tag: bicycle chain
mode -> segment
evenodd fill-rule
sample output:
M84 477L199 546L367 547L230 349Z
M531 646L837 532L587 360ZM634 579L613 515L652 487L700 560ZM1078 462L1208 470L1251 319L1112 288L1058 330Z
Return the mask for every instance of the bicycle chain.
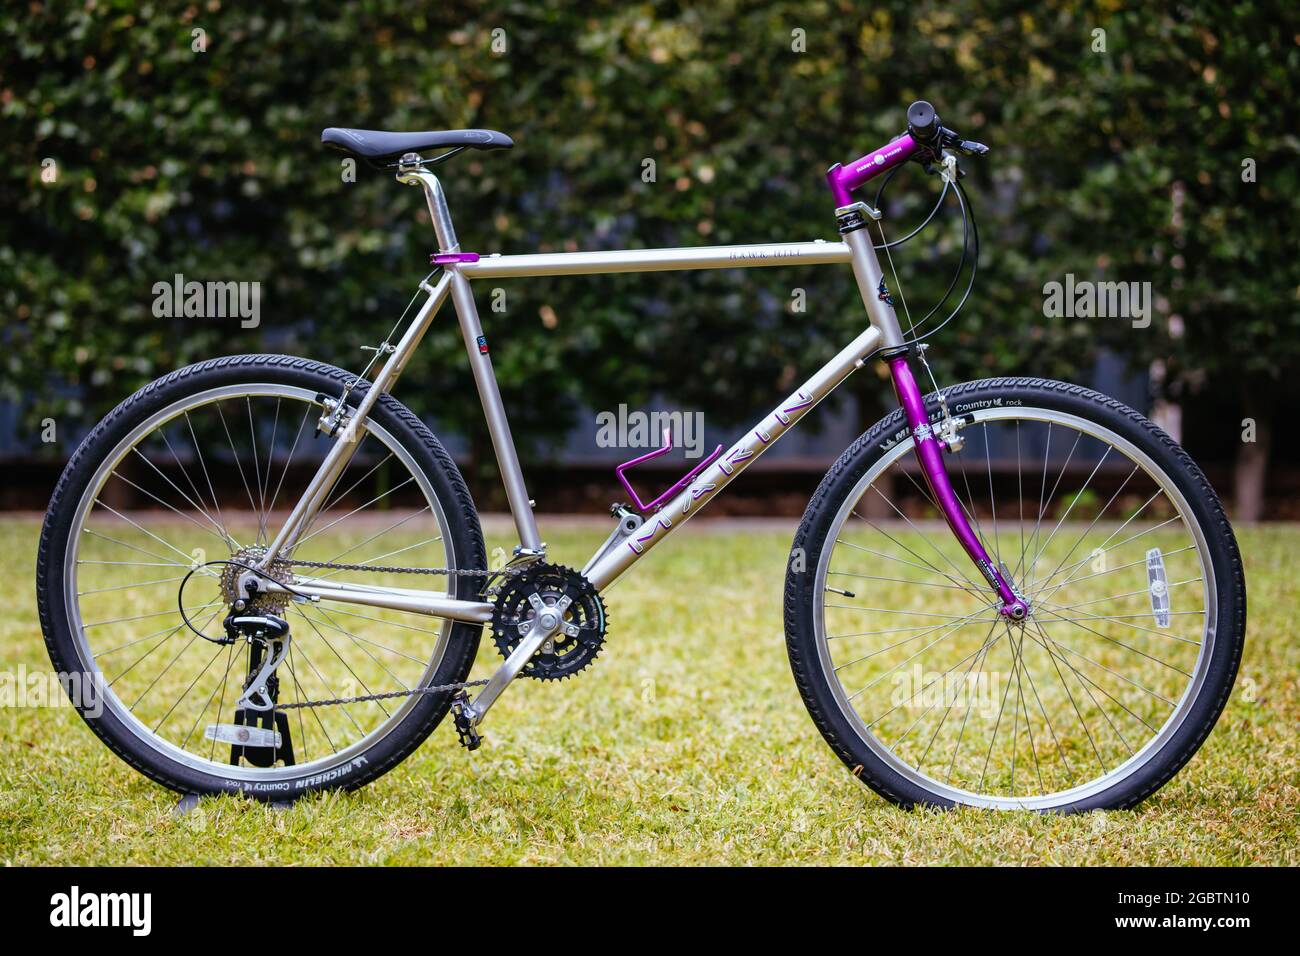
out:
M297 702L275 705L275 710L288 710L350 704L426 694L462 690L470 687L486 685L490 679L481 679L472 681L456 683L353 697Z
M531 567L531 561L512 568L508 567L493 571L464 569L379 566L318 561L286 559L284 563L294 566L333 570L342 570L381 573L423 574L436 576L501 578L519 575ZM460 690L472 687L486 685L490 679L477 680L345 698L339 698L297 702L275 705L274 710L289 710L351 704Z
M344 570L381 573L421 574L453 577L458 576L466 577L481 576L490 578L517 575L526 570L531 564L523 564L513 568L507 567L494 571L471 569L425 568L368 565L292 559L284 559L284 563L289 565L334 570Z

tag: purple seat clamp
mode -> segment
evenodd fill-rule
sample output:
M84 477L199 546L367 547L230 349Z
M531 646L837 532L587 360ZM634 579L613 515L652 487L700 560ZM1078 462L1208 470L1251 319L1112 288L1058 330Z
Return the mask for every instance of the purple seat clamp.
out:
M664 433L664 446L616 467L616 475L638 510L644 513L657 507L684 487L718 457L724 449L720 443L711 454L659 496L649 503L643 503L630 483L625 474L628 469L668 453L672 450L671 429L666 429Z
M473 263L479 261L480 257L479 253L470 253L463 252L459 253L438 253L430 256L430 263L434 265L444 265L460 263Z

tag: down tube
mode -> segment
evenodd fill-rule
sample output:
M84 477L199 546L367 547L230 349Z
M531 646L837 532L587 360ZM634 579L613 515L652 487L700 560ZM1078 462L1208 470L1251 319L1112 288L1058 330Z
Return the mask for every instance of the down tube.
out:
M698 476L674 498L646 520L642 527L599 561L587 576L598 589L608 587L641 557L697 513L734 478L769 448L792 426L832 391L880 345L881 333L874 327L869 327Z

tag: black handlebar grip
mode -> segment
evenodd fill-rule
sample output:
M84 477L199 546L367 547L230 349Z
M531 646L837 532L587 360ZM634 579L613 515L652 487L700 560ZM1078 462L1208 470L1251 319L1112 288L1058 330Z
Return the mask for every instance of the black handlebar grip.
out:
M928 101L916 101L910 105L907 112L908 126L908 133L916 140L924 144L931 144L936 140L942 128L939 118L933 106Z

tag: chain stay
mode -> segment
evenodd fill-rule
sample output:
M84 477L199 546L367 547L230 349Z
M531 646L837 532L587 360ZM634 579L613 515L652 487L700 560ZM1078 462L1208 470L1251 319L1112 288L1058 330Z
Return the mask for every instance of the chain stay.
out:
M318 561L287 559L286 564L299 567L381 573L419 574L454 577L508 577L520 574L530 566L531 562L512 568L503 568L495 571L464 569L379 566ZM461 690L490 683L488 678L478 680L352 697L304 701L275 705L274 710L290 710L350 704Z

